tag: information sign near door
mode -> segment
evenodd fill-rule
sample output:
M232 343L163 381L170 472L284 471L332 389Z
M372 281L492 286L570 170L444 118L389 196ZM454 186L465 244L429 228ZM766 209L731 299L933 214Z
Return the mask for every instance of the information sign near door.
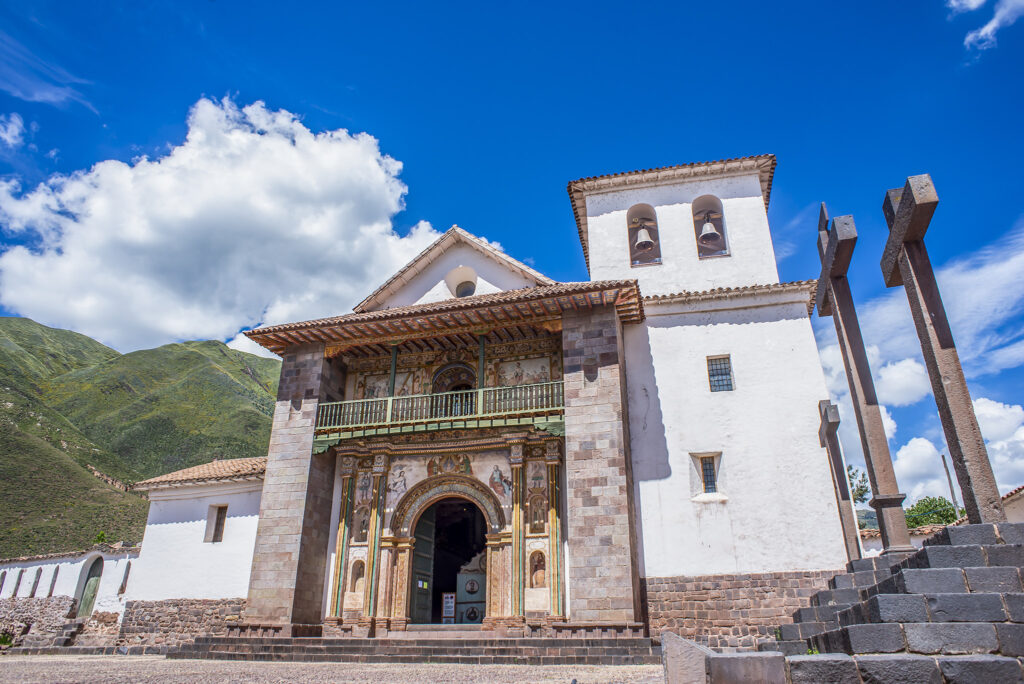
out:
M455 619L456 597L456 592L442 592L442 620L443 624L455 624Z

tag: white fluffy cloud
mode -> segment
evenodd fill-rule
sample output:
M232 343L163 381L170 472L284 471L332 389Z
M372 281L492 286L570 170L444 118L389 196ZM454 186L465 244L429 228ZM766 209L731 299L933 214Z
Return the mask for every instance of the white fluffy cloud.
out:
M982 50L991 48L996 46L996 35L998 31L1015 23L1017 19L1024 15L1024 0L997 0L992 18L983 26L968 33L964 40L965 47ZM986 4L986 0L947 0L946 4L952 11L954 15L979 9Z
M917 402L930 393L930 384L926 369L920 362L915 359L909 358L886 364L878 368L876 388L880 402L893 406L907 406Z
M922 437L914 437L896 451L894 461L894 468L897 480L902 490L907 494L906 506L925 496L938 496L949 497L949 489L939 451L931 441ZM962 503L958 494L958 503Z
M55 176L31 191L22 192L15 181L0 182L0 225L20 243L0 254L0 300L6 307L47 324L75 329L121 349L138 349L181 339L232 339L242 328L343 313L439 236L427 223L419 223L404 237L395 232L391 219L402 209L406 186L398 179L401 163L382 153L374 137L341 129L314 134L291 112L269 110L261 101L241 108L228 99L218 102L200 99L189 113L187 139L163 157L126 163L110 160L69 176Z
M12 148L19 147L23 142L25 129L24 122L21 116L17 112L6 115L0 114L0 145L5 145Z
M987 448L992 467L1001 491L1005 492L1024 483L1024 407L997 402L980 396L974 403L975 411Z

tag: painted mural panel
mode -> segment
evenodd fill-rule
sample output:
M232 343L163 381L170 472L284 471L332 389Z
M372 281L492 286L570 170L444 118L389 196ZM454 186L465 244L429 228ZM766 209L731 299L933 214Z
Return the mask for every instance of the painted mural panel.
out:
M359 378L356 385L356 398L361 399L387 398L390 374L379 374L377 375L369 375ZM397 372L395 386L395 396L406 396L419 393L420 377L416 372Z
M549 357L534 358L500 362L497 366L496 381L497 386L513 386L549 382L551 378L551 362Z

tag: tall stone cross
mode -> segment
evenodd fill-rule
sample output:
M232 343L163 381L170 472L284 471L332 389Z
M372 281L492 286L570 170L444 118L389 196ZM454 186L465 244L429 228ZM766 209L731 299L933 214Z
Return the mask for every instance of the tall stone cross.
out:
M836 431L840 422L838 407L829 400L819 401L819 410L821 417L819 436L821 446L826 448L832 470L834 485L848 559L853 560L861 558L861 552L859 542L859 529L854 514L847 477Z
M818 246L822 269L818 284L816 304L819 316L832 316L834 322L847 376L856 422L859 430L866 467L873 496L869 504L877 513L884 554L908 553L916 550L910 543L905 514L901 505L906 495L899 492L869 365L848 281L846 275L857 238L856 230L852 216L841 216L833 220L830 229L826 207L822 202L818 226Z
M904 187L887 191L882 209L891 232L880 264L887 287L904 285L919 338L946 440L963 497L969 523L1006 521L997 486L931 265L923 240L939 199L930 176L926 174L908 178Z

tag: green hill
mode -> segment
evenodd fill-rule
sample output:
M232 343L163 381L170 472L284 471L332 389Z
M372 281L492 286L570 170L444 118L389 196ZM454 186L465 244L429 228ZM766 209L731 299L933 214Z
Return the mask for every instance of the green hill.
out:
M0 557L68 550L89 545L100 530L111 540L140 541L147 508L145 500L106 485L85 469L88 464L113 477L132 482L218 458L266 455L280 362L236 351L219 342L187 342L123 355L81 334L43 326L28 319L0 317L0 502Z

